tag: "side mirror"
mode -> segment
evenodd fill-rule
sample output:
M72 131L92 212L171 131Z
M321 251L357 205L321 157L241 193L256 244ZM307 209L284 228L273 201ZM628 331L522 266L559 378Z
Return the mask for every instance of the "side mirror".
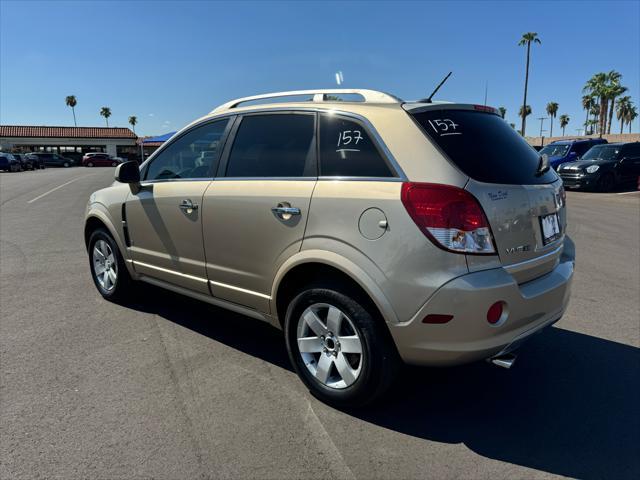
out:
M137 163L132 161L128 161L120 164L116 167L115 174L115 180L121 183L134 184L140 184L140 173L139 168Z

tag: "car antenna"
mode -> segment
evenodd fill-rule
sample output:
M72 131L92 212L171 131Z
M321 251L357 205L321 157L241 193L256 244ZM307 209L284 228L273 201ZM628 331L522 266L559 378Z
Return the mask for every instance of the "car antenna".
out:
M442 80L431 94L430 96L424 99L418 100L418 103L432 103L432 98L446 81L451 76L452 72L449 72L443 80Z

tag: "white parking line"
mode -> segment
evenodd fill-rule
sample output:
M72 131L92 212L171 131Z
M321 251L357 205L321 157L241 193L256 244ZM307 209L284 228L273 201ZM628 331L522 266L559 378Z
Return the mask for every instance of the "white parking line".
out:
M618 195L622 195L635 194L639 194L640 192L640 191L630 191L628 192L621 192L616 194Z
M89 174L91 175L86 175L78 177L75 178L50 190L32 199L27 202L29 204L34 202L44 197L57 190L78 180L82 178L86 178L95 174Z

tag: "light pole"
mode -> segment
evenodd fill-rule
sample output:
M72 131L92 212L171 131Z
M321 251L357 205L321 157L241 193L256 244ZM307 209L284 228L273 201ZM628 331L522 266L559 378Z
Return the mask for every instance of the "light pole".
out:
M540 120L540 137L542 137L543 123L548 117L539 117L538 120Z

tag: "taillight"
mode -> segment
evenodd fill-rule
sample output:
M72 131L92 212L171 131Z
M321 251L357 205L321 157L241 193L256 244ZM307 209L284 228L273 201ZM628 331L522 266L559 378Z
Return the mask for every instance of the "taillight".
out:
M475 197L470 193L458 187L436 184L404 182L402 186L401 199L407 211L418 227L436 246L452 252L472 254L495 254L495 248L489 224L482 208Z

